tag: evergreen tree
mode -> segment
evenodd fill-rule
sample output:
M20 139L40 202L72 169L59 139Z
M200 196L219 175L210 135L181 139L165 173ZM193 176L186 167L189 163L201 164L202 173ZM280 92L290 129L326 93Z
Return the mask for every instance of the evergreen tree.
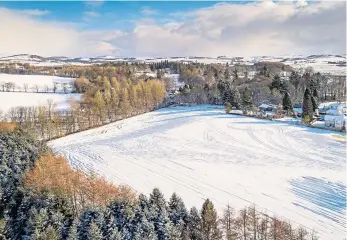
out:
M188 221L188 231L189 239L194 240L204 240L201 226L202 225L201 220L201 218L198 211L194 206L190 211Z
M231 105L234 107L236 107L236 109L241 109L241 99L240 94L237 88L235 86L232 90L231 96L232 94L231 101Z
M238 79L238 70L236 69L234 69L233 74L233 80L234 80Z
M302 110L302 119L305 121L310 121L312 120L313 110L313 106L311 93L309 89L310 88L306 88L304 95Z
M37 240L59 240L61 239L61 235L59 233L53 226L49 225L46 229L45 228L40 237L41 238L37 238Z
M99 211L98 209L90 208L91 209L86 209L81 215L79 220L80 224L78 226L78 238L80 239L93 240L91 236L95 237L97 239L101 239L102 237L101 231L99 228L104 220L103 221L103 216Z
M34 161L47 151L47 146L44 144L36 140L32 136L17 128L14 132L8 133L4 133L0 132L0 190L0 219L4 217L4 213L7 207L9 206L13 196L17 193L22 196L17 187L20 185L25 172L26 172L34 166ZM19 198L16 203L20 204Z
M246 87L243 93L242 102L243 107L247 110L251 108L253 104L252 103L252 98L250 89L247 87Z
M288 92L288 87L287 82L283 81L283 80L280 76L276 74L273 79L270 85L269 86L270 90L273 91L275 89L277 89L282 95L286 93L284 92Z
M170 221L168 217L166 203L163 194L158 190L160 189L155 188L150 195L149 202L150 219L153 223L156 231L158 240L166 240L169 238L168 223Z
M187 237L187 229L188 213L184 204L184 203L180 197L178 197L176 193L173 193L173 194L168 204L169 206L168 210L169 214L169 218L170 220L174 225L180 233L180 236L183 238Z
M135 213L133 217L130 222L126 225L123 238L124 238L124 240L128 239L133 240L148 240L155 239L156 235L153 223L148 221L146 215L149 215L144 212L147 209L143 210L142 208L139 204L135 210Z
M90 225L88 235L88 239L93 240L102 240L102 235L100 230L97 224L93 222Z
M121 199L116 199L115 201L111 202L108 208L114 218L114 226L117 227L118 231L123 232L123 228L130 222L133 215L133 207L130 203L125 200Z
M224 72L224 82L228 82L231 81L231 76L228 68L226 68Z
M169 208L168 207L169 218L174 225L176 225L180 224L181 221L186 222L188 214L185 206L181 198L175 193L174 192L170 199L168 204Z
M311 99L312 101L313 109L315 112L317 108L318 110L319 104L319 100L318 102L319 98L317 89L314 89Z
M68 235L67 239L70 240L76 240L78 239L77 226L77 221L79 220L75 219L74 219L71 226L70 226Z
M287 114L289 114L289 112L293 112L293 109L291 99L288 92L287 91L284 95L282 104L283 106L283 110L287 111Z
M202 234L203 232L204 239L211 240L215 240L220 239L222 238L222 234L219 228L218 227L218 219L216 210L215 210L212 202L208 199L204 202L201 212Z
M116 227L115 227L112 232L112 233L109 238L103 238L106 240L106 239L113 240L122 240L122 236L121 234Z
M166 227L168 230L168 240L180 240L184 239L181 235L181 231L178 226L175 225L171 222L167 222L167 226Z

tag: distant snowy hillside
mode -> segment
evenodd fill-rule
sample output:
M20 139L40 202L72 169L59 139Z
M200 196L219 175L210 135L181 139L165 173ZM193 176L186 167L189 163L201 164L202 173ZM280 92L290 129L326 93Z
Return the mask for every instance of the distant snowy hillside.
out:
M197 62L207 64L213 63L230 64L237 64L235 63L250 65L259 62L281 62L292 66L295 68L304 68L310 66L318 69L316 70L325 73L330 73L342 75L346 74L346 55L313 55L307 56L295 55L273 56L238 57L218 56L220 57L200 57L196 56L182 57L177 57L147 58L128 57L110 56L88 57L80 58L82 57L70 58L62 56L50 57L43 57L35 55L23 54L17 54L19 55L5 56L0 56L0 63L27 63L36 66L51 66L74 65L84 65L101 64L111 62L140 62L153 63L163 61L176 61L186 63Z

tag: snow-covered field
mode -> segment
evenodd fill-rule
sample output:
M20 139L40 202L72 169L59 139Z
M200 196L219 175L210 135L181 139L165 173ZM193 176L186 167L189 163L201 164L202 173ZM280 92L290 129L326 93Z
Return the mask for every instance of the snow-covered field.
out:
M69 78L53 76L35 75L24 75L10 74L6 74L0 73L0 84L3 83L10 82L16 84L15 91L19 90L24 91L24 85L27 84L28 86L28 92L36 92L35 86L36 87L37 85L40 92L46 91L45 87L49 87L49 92L53 92L53 87L55 82L57 85L57 91L55 92L59 93L64 92L63 87L64 84L66 84L67 90L67 92L71 92L74 79L75 78Z
M332 136L332 132L239 116L225 114L223 109L211 106L166 108L105 126L72 135L49 142L55 151L66 156L74 167L100 174L117 184L127 184L137 191L147 194L155 187L159 187L168 199L172 192L176 192L182 197L189 207L193 205L200 207L205 198L211 198L220 213L228 203L237 209L253 204L260 210L291 221L295 225L299 223L309 228L313 228L318 231L321 239L343 239L346 235L346 145Z
M70 105L69 101L71 100L80 101L81 97L81 94L70 94L48 93L36 93L14 92L0 92L0 110L6 113L13 107L33 107L47 105L48 100L52 100L56 105L55 110L64 110L69 109Z
M69 100L81 101L81 94L71 94L74 78L66 78L54 76L32 75L26 75L6 74L0 73L0 86L4 83L10 82L16 85L14 92L4 92L0 91L0 110L5 113L9 111L12 107L21 107L19 106L28 107L46 105L48 100L52 100L56 105L56 110L67 110L70 106ZM53 93L53 87L55 83L57 87L56 93ZM27 92L24 91L24 85L28 86ZM64 94L64 86L65 84L66 92L68 94ZM44 93L47 87L49 88L48 92ZM38 88L39 93L35 92L38 90L35 88Z

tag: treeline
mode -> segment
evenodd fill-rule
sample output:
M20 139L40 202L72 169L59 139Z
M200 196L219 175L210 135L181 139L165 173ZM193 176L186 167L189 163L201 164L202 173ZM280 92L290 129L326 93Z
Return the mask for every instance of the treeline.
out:
M13 108L2 117L11 122L17 123L23 127L37 133L41 139L50 139L63 136L72 133L88 129L108 123L157 109L163 101L166 94L165 87L161 81L155 80L150 80L146 81L142 80L135 81L125 80L118 80L114 77L110 79L106 76L92 80L88 80L84 77L78 78L75 83L76 88L78 88L79 92L83 92L82 100L78 102L71 99L69 109L64 111L58 111L54 102L49 100L46 105L38 107L19 107Z
M0 128L0 158L2 167L0 173L1 184L0 213L0 239L39 239L46 240L73 239L94 240L98 239L137 240L169 240L188 239L197 240L238 239L246 240L250 239L291 240L317 239L316 234L301 227L295 228L289 223L260 212L254 207L245 208L239 211L235 211L228 205L223 214L219 217L213 203L207 198L200 210L194 207L188 210L180 197L174 193L167 202L159 189L154 189L148 198L142 194L137 196L127 187L118 187L97 176L87 175L77 170L71 169L64 158L54 156L45 145L37 141L33 137L18 129L11 132L3 132Z
M314 96L317 102L332 101L344 101L346 97L346 76L335 76L323 75L310 68L288 72L289 68L285 65L277 63L263 63L257 65L255 69L244 72L240 71L241 66L228 67L228 65L212 66L214 65L195 67L189 66L181 71L180 80L186 84L180 91L180 95L174 100L178 102L223 104L228 103L232 107L239 109L250 108L251 104L243 104L251 100L253 106L258 106L263 103L282 104L285 111L289 114L293 109L294 104L300 106L303 102L305 89L309 88ZM242 95L246 95L246 101L242 100ZM253 77L248 76L252 71Z

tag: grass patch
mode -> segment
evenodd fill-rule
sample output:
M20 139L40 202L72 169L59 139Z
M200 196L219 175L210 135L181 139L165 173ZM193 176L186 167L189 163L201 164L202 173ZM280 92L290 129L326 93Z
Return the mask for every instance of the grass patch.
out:
M332 137L336 138L342 141L346 141L346 136L336 134L332 134Z

